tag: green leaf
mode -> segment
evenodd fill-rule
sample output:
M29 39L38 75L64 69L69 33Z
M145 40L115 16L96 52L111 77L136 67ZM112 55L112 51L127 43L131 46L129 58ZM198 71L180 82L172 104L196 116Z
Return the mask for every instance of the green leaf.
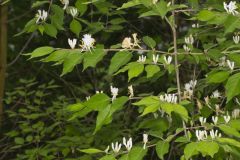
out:
M167 3L163 0L159 0L161 1L154 6L155 8L154 7L155 11L157 11L159 13L162 18L164 18L168 11Z
M77 103L75 104L74 104L67 106L67 110L71 112L76 112L82 110L85 106L81 103Z
M240 28L240 22L239 18L231 15L228 15L228 16L225 22L224 23L225 30L224 34L230 33L235 31L235 29Z
M228 138L218 138L217 141L223 144L226 144L240 148L240 142L236 140Z
M53 25L49 24L45 24L44 27L44 32L48 35L52 37L56 38L57 32L57 30Z
M88 149L78 149L79 151L89 154L93 154L100 153L104 152L104 151L94 148L90 148Z
M82 53L76 50L77 51L72 50L64 60L63 65L63 70L61 76L65 75L67 73L71 72L76 65L82 62L83 57Z
M61 61L62 63L66 56L67 57L69 54L69 50L63 49L59 50L57 50L53 52L47 57L44 59L43 58L43 62L58 62L59 65Z
M30 55L31 55L30 59L38 57L41 57L49 54L53 52L54 50L54 48L47 46L43 46L45 47L41 47L34 50Z
M83 69L84 70L88 68L89 67L95 67L98 62L102 60L105 55L106 55L103 49L97 48L92 51L90 52L85 52L84 54Z
M143 149L143 147L135 146L137 147L133 147L128 154L126 154L119 159L120 160L143 160L143 159L145 156L147 152L147 149Z
M84 3L89 1L87 0L77 0L75 4L76 7L80 13L80 15L83 15L87 10L87 4Z
M142 3L138 0L134 0L127 2L123 4L121 8L118 9L123 9L133 7L137 5L140 5Z
M232 75L228 80L226 86L225 84L227 98L227 102L228 102L234 97L240 94L240 73L239 73Z
M20 145L24 144L24 139L20 137L15 137L14 140L15 143Z
M226 81L230 74L228 71L214 71L210 73L209 74L206 79L208 83L221 83L225 81Z
M237 137L238 138L240 138L240 133L239 133L237 129L236 131L236 129L224 124L223 124L219 126L218 126L220 130L222 130L225 134Z
M64 11L60 6L53 4L51 6L51 12L54 13L50 16L51 22L52 25L59 30L64 30L63 23L64 25Z
M186 122L187 121L189 117L188 116L188 112L185 107L182 106L178 104L175 104L163 102L161 104L161 109L163 109L167 114L171 115L172 112L174 112L182 117L182 120L183 118Z
M116 158L112 155L107 155L101 158L99 159L102 160L116 160Z
M204 10L200 11L197 17L200 21L208 21L214 18L215 18L215 16L214 12L207 10Z
M90 100L87 101L83 104L90 108L96 111L100 111L109 105L110 101L110 99L106 94L100 93L101 94L97 94L91 97Z
M143 38L143 42L148 46L151 48L154 48L156 46L156 42L150 37L148 36L144 36Z
M137 62L131 62L133 63L129 63L128 66L129 67L128 72L128 81L129 81L133 78L139 76L144 70L144 64Z
M160 71L160 67L156 65L147 65L145 68L146 73L147 71L147 78L151 78L152 77L157 73Z
M46 1L37 1L33 3L31 7L34 8L41 6L50 2L48 1L44 0Z
M122 51L118 52L115 54L111 60L111 61L108 73L111 74L117 71L120 67L124 65L130 61L132 57L132 54L130 52L126 51Z
M159 104L159 98L155 96L148 96L150 97L145 97L143 98L139 101L135 103L133 103L133 105L142 106L146 106L155 104Z
M94 135L98 130L100 130L102 126L103 126L105 121L108 117L109 113L110 113L111 105L106 106L102 111L101 109L98 113L97 119L96 126L96 127L94 131Z
M73 19L70 24L70 30L74 33L75 33L78 38L79 36L79 35L82 29L82 26L81 25L77 20Z
M156 146L156 151L159 158L163 160L164 159L164 155L168 153L169 149L169 145L170 147L169 142L163 141L158 141L157 145Z
M207 155L211 156L213 159L214 154L216 154L217 153L219 149L219 145L215 142L211 141L212 142L205 141L202 141L198 142L192 142L186 145L184 149L184 153L185 157L187 160L192 157L192 156L197 155L200 153L205 157Z
M115 112L121 109L128 100L129 98L125 96L121 96L123 97L120 97L116 99L112 102L111 108L109 116L110 116Z

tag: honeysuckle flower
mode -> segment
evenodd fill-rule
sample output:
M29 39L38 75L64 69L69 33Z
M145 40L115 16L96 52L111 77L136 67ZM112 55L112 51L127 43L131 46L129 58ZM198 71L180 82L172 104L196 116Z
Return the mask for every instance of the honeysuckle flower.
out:
M44 10L38 10L38 14L37 12L36 17L37 18L36 23L39 23L40 20L43 22L46 20L48 16L48 12Z
M74 49L77 43L77 39L72 39L72 41L69 37L68 42L68 43L72 50L73 49Z
M217 115L216 117L212 116L212 121L214 125L217 125L218 119Z
M92 47L93 48L95 41L94 37L93 39L92 36L89 34L84 34L82 40L82 44L80 46L82 49L82 51L91 51Z
M122 145L120 142L120 145L117 141L115 144L113 142L111 145L113 151L116 155L120 150Z
M221 113L220 105L219 104L215 104L215 109L217 116L220 111Z
M226 56L224 56L219 59L220 60L219 65L219 66L223 66L221 67L226 66Z
M227 64L231 71L233 71L234 70L235 62L231 62L230 60L227 60Z
M123 41L122 42L122 48L127 49L131 49L133 47L132 38L130 37L125 37Z
M190 52L191 50L188 46L184 44L183 47L183 48L186 52Z
M221 137L221 133L218 134L218 130L215 130L214 132L213 128L210 132L210 135L212 139L214 139L218 137L220 138Z
M106 149L104 151L107 155L110 148L109 144Z
M159 55L157 55L153 54L152 60L153 58L153 63L156 64L158 63Z
M234 36L233 35L233 40L235 44L238 44L240 40L240 36L238 35Z
M170 7L172 3L170 2L168 2L167 7Z
M192 28L199 28L199 24L197 22L196 24L192 24Z
M130 151L132 147L132 138L130 137L128 141L127 141L125 137L123 137L123 145L126 147L127 151Z
M171 64L172 60L172 56L167 56L169 57L164 56L164 60L167 65Z
M63 9L65 10L67 8L69 4L69 0L60 0L63 5L64 5Z
M225 123L228 123L230 121L231 117L228 115L224 116L223 116Z
M146 60L146 56L141 55L140 57L139 55L139 60L138 58L137 62L144 63Z
M176 95L174 94L164 94L166 95L161 95L160 94L159 99L164 102L172 103L176 104L177 103L177 99L178 99Z
M88 96L86 98L87 101L91 99L90 98L92 97Z
M112 86L111 86L110 90L111 90L112 97L112 101L115 100L118 94L119 89Z
M235 119L240 117L240 109L234 109L232 112L232 117Z
M152 0L152 3L155 4L159 1L157 0Z
M134 93L133 86L131 85L129 86L128 87L129 98L130 98L134 97Z
M197 136L198 141L206 140L207 138L207 131L203 130L205 131L197 130L195 132L196 138Z
M193 94L194 89L197 83L197 80L191 80L191 81L185 84L184 87L185 91L185 95L191 97Z
M236 6L236 1L230 1L228 5L225 1L224 4L223 2L224 8L228 14L231 14L235 16L235 15L239 14L239 12L235 10L238 9L237 4Z
M191 33L188 37L185 37L185 43L188 44L192 45L194 43L194 39Z
M101 91L96 91L96 95L97 94L103 93L102 89Z
M216 90L212 93L211 97L214 98L220 98L221 96L218 90Z
M134 41L133 46L136 47L140 47L138 48L142 49L140 45L139 44L140 41L137 37L137 33L133 33L132 36Z
M146 145L148 142L148 134L143 134L143 140L144 146L143 144L143 149L146 149Z
M202 125L206 123L206 118L203 117L199 117L199 120L201 124Z
M78 11L77 8L72 7L71 9L70 7L70 13L72 17L76 17L78 15Z

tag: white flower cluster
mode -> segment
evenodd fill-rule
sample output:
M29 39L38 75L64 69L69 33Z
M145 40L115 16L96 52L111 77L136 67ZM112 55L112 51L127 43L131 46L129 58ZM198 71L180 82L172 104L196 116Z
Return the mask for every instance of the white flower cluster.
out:
M234 109L232 112L232 117L235 119L240 117L240 109Z
M80 46L82 48L81 52L84 51L91 51L92 47L93 48L95 41L94 37L93 39L92 36L89 34L85 34L84 36L83 34L82 43ZM68 42L68 43L71 48L71 49L75 49L77 43L77 39L70 39L69 37Z
M157 55L153 54L152 57L153 55L152 60L153 58L153 64L157 64L158 63L159 55Z
M167 56L169 57L164 56L164 60L167 65L170 65L172 61L172 56Z
M224 8L228 14L231 14L235 16L236 15L240 13L237 11L238 8L236 4L236 1L230 1L228 5L225 1L224 4L223 2Z
M171 103L176 104L178 99L176 95L174 94L163 94L165 95L160 95L159 97L161 101Z
M145 63L146 59L146 56L142 55L138 57L140 58L136 61L140 63Z
M191 48L188 46L192 46L194 42L194 39L191 33L188 37L184 37L186 38L184 39L186 44L183 45L183 49L187 52L191 52Z
M184 87L185 91L184 92L184 97L188 97L188 98L192 97L194 89L197 83L197 80L191 80L191 81L185 84Z
M217 90L216 90L212 93L211 98L220 98L221 96L220 92Z
M123 41L122 42L122 48L125 49L131 49L135 47L137 47L141 49L141 46L139 44L140 41L139 40L137 37L137 33L133 33L132 35L133 39L133 42L131 37L125 37Z
M196 130L195 133L196 136L198 141L203 141L207 139L208 138L208 134L206 130ZM218 135L218 130L215 130L214 132L213 128L209 133L211 134L209 134L213 140L214 139L215 139L219 137L220 138L222 136L220 132Z
M69 11L71 15L73 18L77 16L78 15L78 11L77 8L73 7L71 7Z
M110 88L112 96L112 101L115 100L118 94L119 89L112 86Z
M220 58L219 66L224 67L229 67L230 70L233 71L235 66L235 62L233 62L229 60L226 59L226 56L224 56Z
M234 70L235 62L233 62L229 60L227 60L227 64L231 71L233 71Z
M128 87L129 98L130 98L134 97L134 93L133 86L131 85L129 86Z
M131 137L127 140L124 136L123 138L123 142L121 143L117 142L113 143L111 143L111 147L114 153L116 154L120 152L122 145L123 144L128 152L132 149L133 145L133 142ZM148 134L143 134L143 140L144 146L143 145L144 150L146 147L147 142L148 144ZM106 153L108 153L110 147L108 146L105 150Z
M203 125L206 123L206 118L202 117L199 117L200 124Z
M69 4L69 0L60 0L63 5L64 5L63 9L65 10L67 8Z
M239 35L235 35L234 37L233 35L233 40L235 44L238 44L240 40L240 36Z
M39 23L41 19L42 22L46 21L46 20L48 16L48 12L44 10L38 10L38 14L37 12L36 17L37 18L36 23Z

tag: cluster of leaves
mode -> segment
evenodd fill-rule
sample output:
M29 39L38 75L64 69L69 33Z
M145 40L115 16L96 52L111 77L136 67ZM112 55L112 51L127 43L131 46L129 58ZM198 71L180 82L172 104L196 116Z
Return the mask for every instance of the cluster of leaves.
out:
M223 116L239 108L238 98L240 94L239 51L240 44L234 44L232 38L240 27L239 15L233 15L225 12L222 0L210 0L200 3L194 0L188 0L178 4L169 3L163 0L156 1L142 0L131 0L125 3L116 2L108 2L104 0L98 0L90 2L82 0L77 0L74 4L80 14L76 17L71 18L67 27L77 38L82 33L92 33L94 37L113 34L127 29L122 25L128 22L127 11L133 10L137 18L143 21L158 19L165 28L173 33L169 36L161 35L152 38L143 33L145 37L141 38L146 49L122 49L119 41L105 45L105 38L97 40L97 45L90 51L84 51L77 49L55 48L51 46L40 47L29 53L30 59L37 58L43 63L52 62L56 65L63 64L62 76L72 71L76 67L81 67L84 72L91 69L104 68L108 82L121 86L118 97L111 102L108 92L110 85L106 84L105 92L93 95L87 100L80 98L76 99L77 103L71 105L58 101L57 105L52 105L53 113L64 113L52 119L60 119L59 121L40 123L35 124L45 131L38 131L38 139L34 138L36 129L30 136L21 129L21 133L11 132L7 136L14 137L16 145L12 149L24 148L29 140L31 147L35 146L33 150L26 149L26 153L22 155L23 159L30 153L39 156L47 155L49 159L64 157L81 159L124 160L158 159L187 159L205 157L209 159L239 159L240 145L240 122L239 115L231 118L230 122L225 122ZM52 37L57 37L58 33L64 30L65 17L69 18L67 8L66 12L57 4L49 4L50 22L47 21L41 24L36 24L36 18L32 19L25 27L23 32L33 32L37 30ZM125 136L133 137L133 147L129 152L123 151L116 154L112 151L103 151L110 143L120 140ZM49 117L49 112L40 113L36 116L31 103L27 103L27 108L9 115L25 118L24 123L34 123L39 116ZM218 130L222 133L222 137L199 140L195 133L196 129L210 131L211 129ZM158 98L160 94L181 92L178 96L180 100L177 104L163 101ZM184 97L184 83L189 81L197 79L198 83L190 97ZM193 35L194 41L190 52L183 49L185 35ZM236 63L235 68L230 70L226 65L220 65L223 57ZM146 149L142 148L142 133L149 133L149 141ZM134 87L134 97L127 97L127 82ZM177 18L184 21L188 18L196 27L187 25L182 28ZM175 64L166 64L163 56L174 56ZM55 137L56 141L43 142L50 132ZM146 62L137 61L139 51L146 56ZM214 90L218 90L222 93L220 97L210 97ZM161 54L157 64L152 63L152 56ZM82 17L91 10L91 22ZM35 3L34 7L48 4L48 0ZM218 124L212 123L211 116L219 116ZM199 124L199 117L204 117L208 120L203 124ZM167 37L168 42L159 40ZM87 137L82 136L80 132L84 132ZM127 76L119 73L128 72ZM54 128L59 126L59 132ZM39 102L38 106L45 105ZM103 15L107 15L107 20L105 19ZM44 148L44 153L39 151ZM76 125L82 127L76 129ZM110 53L115 53L112 57Z

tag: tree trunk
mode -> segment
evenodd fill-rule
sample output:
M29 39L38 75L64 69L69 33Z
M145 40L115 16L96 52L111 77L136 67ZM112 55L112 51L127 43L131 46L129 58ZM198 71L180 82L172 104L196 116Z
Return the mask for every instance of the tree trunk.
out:
M3 119L3 101L4 89L6 73L6 67L7 49L7 18L8 10L6 5L1 6L0 4L0 126L1 126Z

